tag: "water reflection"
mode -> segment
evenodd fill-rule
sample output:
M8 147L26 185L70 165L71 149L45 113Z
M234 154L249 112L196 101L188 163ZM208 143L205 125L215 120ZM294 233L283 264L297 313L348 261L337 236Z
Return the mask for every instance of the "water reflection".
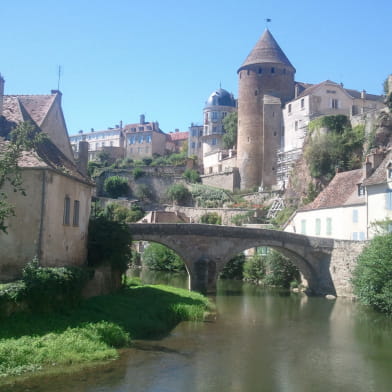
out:
M216 321L205 323L181 323L167 338L157 341L136 341L134 348L124 351L120 360L82 373L53 378L48 377L8 390L13 392L17 391L108 392L138 391L149 392L181 391L194 392L222 391L237 392L269 391L312 392L334 391L377 392L389 391L392 384L392 333L390 319L374 313L347 300L328 301L322 298L312 298L275 290L269 290L239 282L225 282L221 281L215 298L218 312ZM149 275L142 277L158 283L167 278ZM187 287L184 279L180 286Z

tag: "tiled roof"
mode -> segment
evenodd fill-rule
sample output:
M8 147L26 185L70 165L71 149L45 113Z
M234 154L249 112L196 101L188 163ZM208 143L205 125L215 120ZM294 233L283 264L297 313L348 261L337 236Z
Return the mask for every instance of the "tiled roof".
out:
M392 150L389 150L386 155L383 161L382 162L374 172L371 176L364 180L364 185L366 186L373 185L382 184L387 182L387 167L392 160Z
M56 98L57 94L52 94L50 95L5 95L3 105L3 115L10 121L18 122L32 120L39 126L41 126L47 115L53 103Z
M167 134L171 141L177 141L184 140L188 139L189 135L189 132L187 131L183 132L175 132Z
M340 173L337 173L330 183L317 197L314 201L307 205L300 208L299 211L305 211L326 208L332 208L366 203L364 197L358 196L358 184L362 183L364 177L364 173L363 169L354 170Z
M18 162L18 166L22 168L47 168L62 172L63 174L68 175L91 185L94 185L89 179L79 172L75 164L68 159L56 146L56 145L49 140L51 139L47 139L38 146L36 150L26 151L22 152L21 158ZM3 150L5 145L10 142L0 140L0 152Z
M253 64L272 63L279 64L283 64L290 67L294 69L294 68L272 35L268 29L266 29L263 34L250 53L242 65L239 69L240 70L245 66Z

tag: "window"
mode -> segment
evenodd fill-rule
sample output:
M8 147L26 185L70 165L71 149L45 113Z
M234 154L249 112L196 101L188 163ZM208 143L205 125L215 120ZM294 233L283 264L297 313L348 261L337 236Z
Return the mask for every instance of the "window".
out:
M392 189L387 189L386 194L386 209L388 210L392 210Z
M298 128L298 121L295 121L295 129L297 132Z
M255 95L256 97L258 95L258 91L256 89L254 93Z
M359 232L359 239L360 241L364 241L365 239L365 233L363 232Z
M212 141L212 145L215 145L213 146L217 145L217 138L213 138Z
M388 165L387 174L388 179L392 179L392 169L391 165Z
M134 127L132 128L131 129L132 132L136 132L136 128Z
M357 232L353 232L352 235L352 240L357 241L358 239L358 233Z
M318 218L316 218L315 225L316 226L315 229L315 233L316 235L320 235L321 233L321 220Z
M144 131L144 127L138 127L139 132L140 131Z
M275 73L275 68L273 66L271 69L271 73Z
M194 149L195 149L195 145L196 147L195 142L192 142L191 144L191 148Z
M305 105L304 99L301 99L301 109L304 109Z
M306 220L302 219L304 220L301 220L301 234L306 234Z
M63 223L65 225L69 225L70 223L70 199L67 195L64 200L64 206Z
M358 210L356 209L355 208L352 212L352 222L354 223L358 223Z
M262 68L259 68L258 71L259 74L262 74Z
M288 113L291 113L291 110L292 108L290 103L288 106Z
M327 218L326 221L326 233L327 235L331 235L332 233L332 218Z
M218 118L218 112L212 112L212 118L213 120L217 120Z
M79 219L80 201L78 200L74 200L74 204L73 219L73 226L79 226Z
M334 109L338 109L339 107L339 101L336 99L332 99L331 102L331 108Z
M150 135L146 135L145 139L146 143L151 143L152 141L152 136Z
M358 184L357 186L358 192L358 196L364 196L365 194L365 188L362 184Z

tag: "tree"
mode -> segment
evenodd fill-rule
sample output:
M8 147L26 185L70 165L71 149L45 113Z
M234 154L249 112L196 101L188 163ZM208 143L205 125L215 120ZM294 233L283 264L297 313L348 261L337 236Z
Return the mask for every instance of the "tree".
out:
M184 172L182 176L187 181L191 183L200 183L201 181L200 175L199 174L196 170L187 168Z
M154 270L158 270L172 272L177 272L186 271L185 266L183 260L173 251L167 247L161 244L155 243L150 243L143 253L142 258L143 263L150 269Z
M354 292L357 296L360 302L366 305L369 305L379 311L392 314L392 234L385 234L373 238L368 246L363 251L357 259L357 265L354 271L352 280Z
M168 188L167 192L167 196L168 196L170 200L177 202L179 204L185 203L190 197L191 195L188 189L182 184L174 184Z
M15 129L11 131L4 132L4 136L9 140L0 144L0 232L7 232L6 218L15 215L15 210L13 205L8 201L8 197L4 190L5 185L9 185L12 191L25 194L22 182L21 171L18 165L19 160L23 151L29 151L36 148L47 139L47 135L42 132L30 122L24 122L17 125Z
M228 114L223 120L223 125L225 132L222 139L223 143L223 147L226 149L235 148L237 141L238 118L238 114L236 111Z
M127 195L129 190L128 183L127 179L123 177L117 176L112 176L107 178L104 182L104 191L109 194L110 197L115 198L116 198Z
M202 215L200 219L201 223L210 224L222 225L222 219L220 215L217 214L219 213L214 212L210 212Z
M227 263L220 274L220 278L225 279L238 279L242 280L243 278L243 268L245 261L245 256L243 253L239 253L241 254L237 255L228 261Z

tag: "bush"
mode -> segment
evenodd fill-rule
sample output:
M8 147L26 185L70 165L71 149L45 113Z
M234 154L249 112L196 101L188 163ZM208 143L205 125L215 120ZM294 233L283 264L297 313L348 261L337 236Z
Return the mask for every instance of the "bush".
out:
M199 207L209 208L213 208L222 207L224 203L231 201L231 199L227 191L221 189L200 184L193 184L191 187L191 193L193 198L196 202Z
M112 176L107 178L104 182L104 190L109 196L113 198L117 198L123 196L127 196L129 189L128 185L128 181L126 178L118 176Z
M186 271L185 265L182 259L173 251L167 247L161 244L155 243L150 243L148 247L144 251L142 257L143 264L152 270L156 270L174 272L179 272Z
M201 181L200 175L199 174L196 170L192 169L186 169L183 174L182 177L187 181L191 183L200 183Z
M151 199L153 195L151 190L150 187L145 184L139 184L135 192L135 196L139 199L143 201L147 201Z
M136 180L144 175L144 171L141 168L137 167L133 170L133 176L135 180Z
M201 223L210 224L222 225L222 220L221 216L217 215L219 214L215 212L211 213L207 213L201 216L200 221Z
M188 189L182 184L172 184L167 190L167 197L171 200L177 202L178 204L182 204L187 202L187 201L191 196L191 195Z
M364 250L358 258L356 267L354 271L352 280L354 291L361 303L371 306L379 311L387 313L392 313L392 234L385 234L387 235L376 236Z

